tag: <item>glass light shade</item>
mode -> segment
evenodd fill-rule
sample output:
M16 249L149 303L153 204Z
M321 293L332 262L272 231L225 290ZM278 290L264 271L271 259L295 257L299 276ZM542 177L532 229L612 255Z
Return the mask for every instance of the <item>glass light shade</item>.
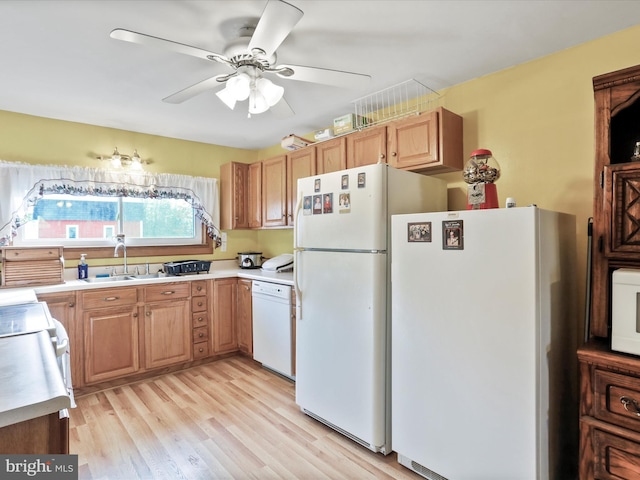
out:
M245 73L241 73L231 78L225 83L227 84L226 88L232 93L236 101L241 101L245 100L249 97L251 88L250 87L250 77Z
M121 156L118 151L116 147L112 155L111 160L112 166L117 168L122 166L121 160Z
M229 90L228 85L225 88L217 92L216 91L216 96L231 109L234 109L236 103L236 99L234 93Z
M140 157L136 150L134 150L134 153L131 158L131 168L132 170L141 171L142 169L142 162Z
M269 105L265 97L257 89L253 89L250 94L249 99L249 114L259 114L264 112L269 109Z
M256 81L256 88L261 92L269 106L273 106L279 102L283 96L284 92L284 88L273 83L269 80L265 78L261 78Z

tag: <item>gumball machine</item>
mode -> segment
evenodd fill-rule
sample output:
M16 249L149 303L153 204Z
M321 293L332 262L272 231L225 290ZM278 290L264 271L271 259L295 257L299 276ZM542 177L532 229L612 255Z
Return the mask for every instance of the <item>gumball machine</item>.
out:
M498 201L497 190L494 182L500 177L500 168L491 151L487 149L479 149L472 152L470 157L465 166L463 173L463 178L468 185L467 198L467 210L498 208Z

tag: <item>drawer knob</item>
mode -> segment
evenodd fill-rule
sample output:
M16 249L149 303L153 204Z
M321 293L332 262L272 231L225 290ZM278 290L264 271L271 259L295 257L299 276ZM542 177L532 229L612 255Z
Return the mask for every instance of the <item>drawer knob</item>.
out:
M620 397L620 401L628 412L640 417L640 406L637 401L631 398L625 396L621 396L623 397Z

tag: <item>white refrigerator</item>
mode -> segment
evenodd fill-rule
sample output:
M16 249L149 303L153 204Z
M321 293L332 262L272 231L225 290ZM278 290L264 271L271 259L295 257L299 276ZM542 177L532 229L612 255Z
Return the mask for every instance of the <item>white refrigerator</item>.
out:
M543 210L533 207L393 216L392 223L392 417L393 445L400 463L429 479L474 480L535 480L576 478L578 427L577 323L575 285L575 218L571 215Z
M390 214L446 210L446 183L442 180L394 169L384 163L298 179L298 201L294 232L296 307L296 401L302 411L374 451L388 454L391 450L390 426L389 335L389 260Z

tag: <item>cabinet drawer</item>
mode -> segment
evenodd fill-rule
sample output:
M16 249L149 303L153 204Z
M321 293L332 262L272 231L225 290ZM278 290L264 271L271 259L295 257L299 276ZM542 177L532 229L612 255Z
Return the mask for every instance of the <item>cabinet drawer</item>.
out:
M191 301L191 304L192 312L203 312L207 310L207 298L203 296L199 297L193 297Z
M192 327L195 328L209 325L208 318L208 313L206 312L197 312L199 313L194 313L192 316Z
M193 297L206 295L206 280L199 280L197 281L192 281L191 284L191 294Z
M596 429L593 433L594 463L594 478L599 479L623 479L630 480L640 478L640 444L632 440L611 433Z
M177 298L185 298L189 296L190 292L190 286L188 282L181 282L177 283L167 283L145 287L145 299L146 303L159 301L170 300Z
M200 343L208 340L208 329L207 325L202 327L194 328L193 331L193 343Z
M81 294L83 310L116 306L135 305L137 301L137 292L136 288L110 288L102 289L103 288Z
M640 432L640 379L638 378L601 370L596 370L594 374L595 376L595 414L596 418Z
M198 343L193 345L193 356L194 360L197 359L207 357L209 354L209 344L206 342L201 342L203 343Z

